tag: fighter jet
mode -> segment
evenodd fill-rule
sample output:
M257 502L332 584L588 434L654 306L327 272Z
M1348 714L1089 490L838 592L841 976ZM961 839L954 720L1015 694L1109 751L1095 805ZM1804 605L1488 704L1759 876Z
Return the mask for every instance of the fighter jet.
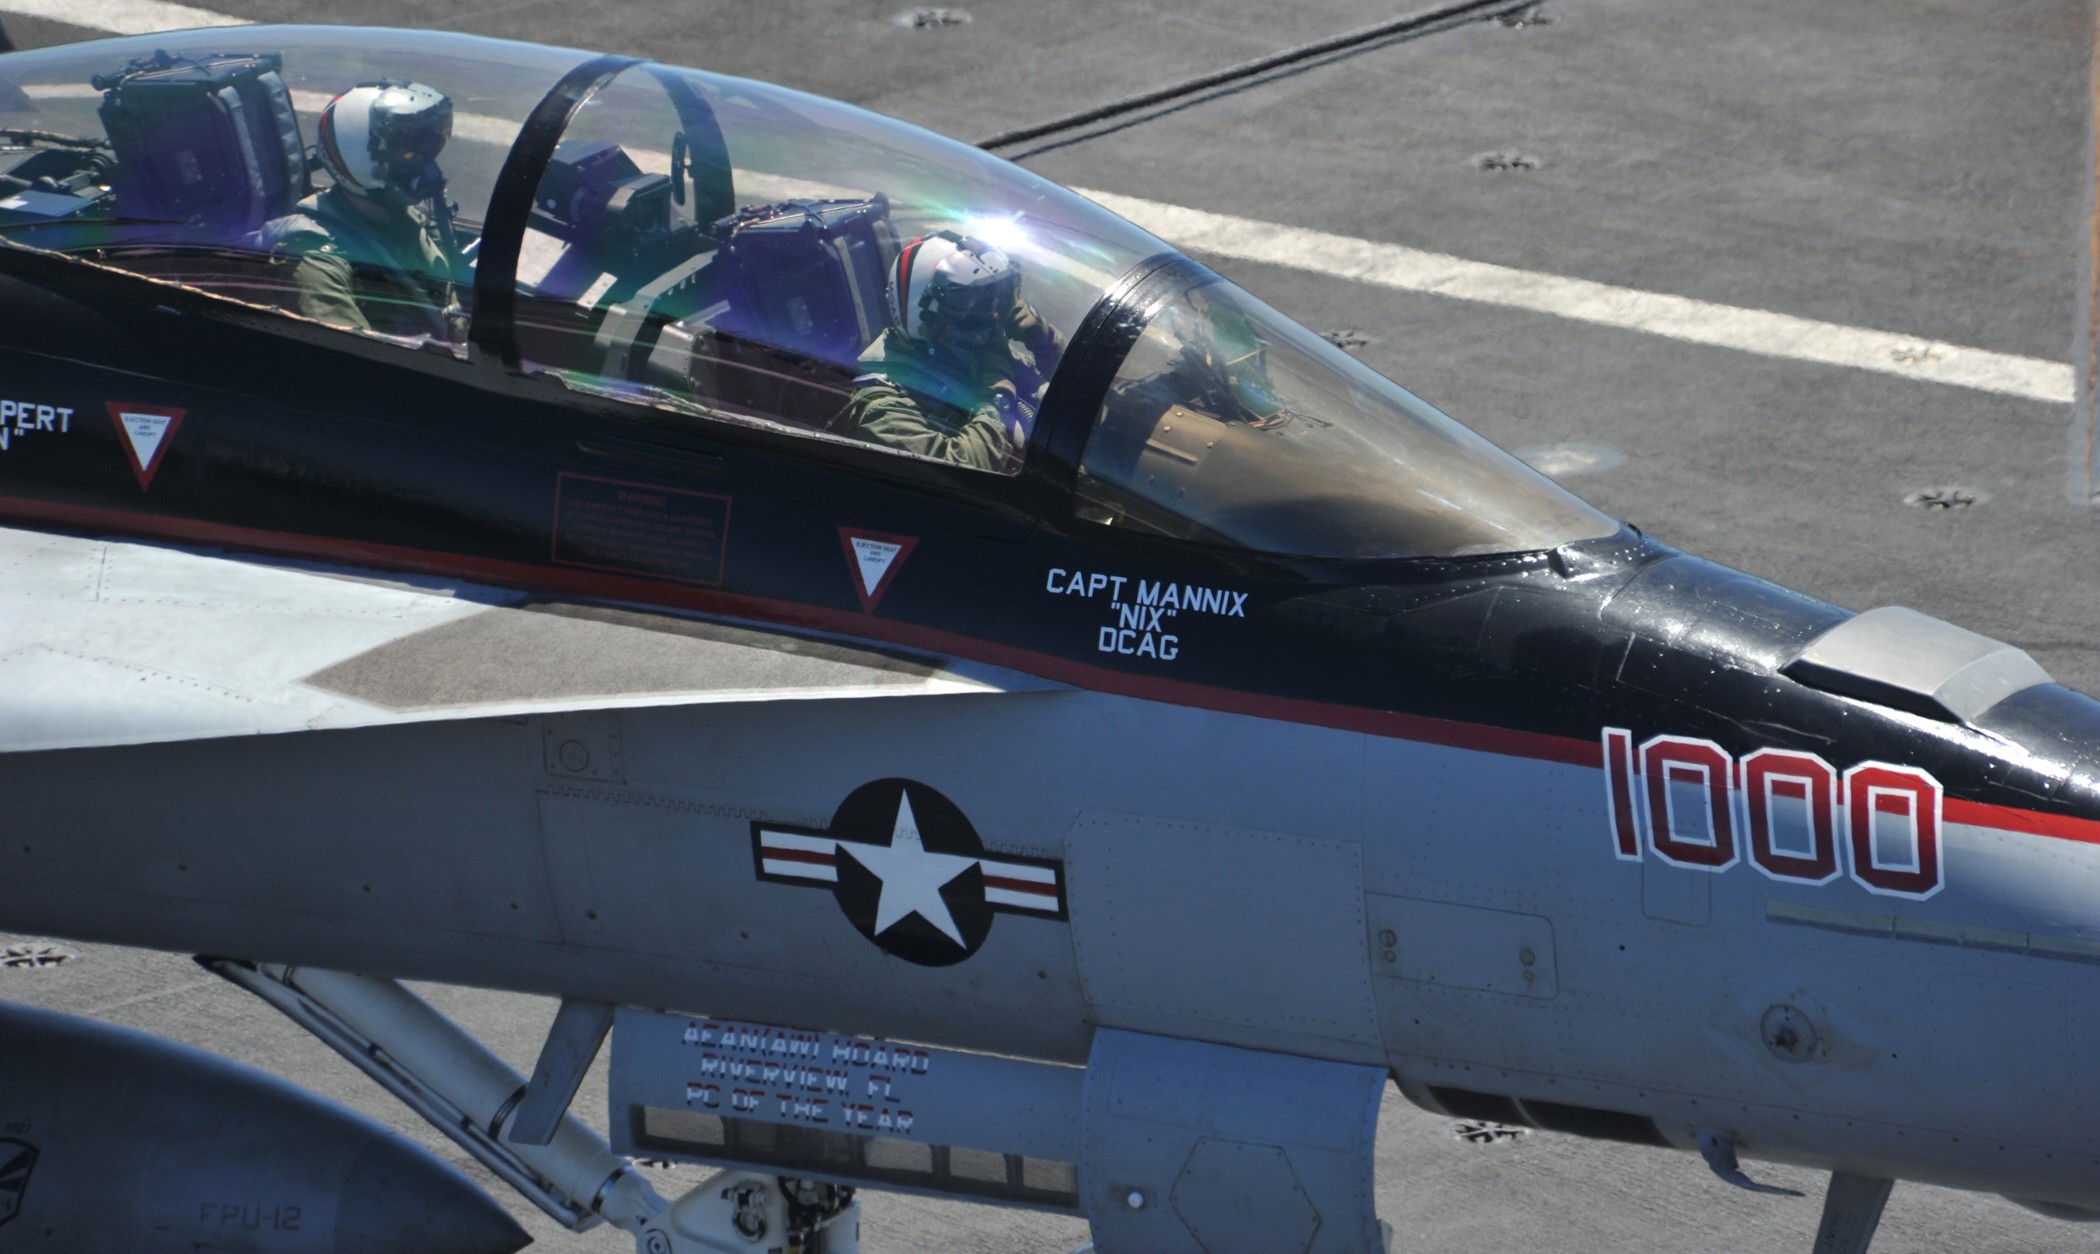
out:
M637 60L429 33L256 26L73 45L0 58L0 799L0 929L191 953L314 1032L564 1224L613 1223L646 1250L855 1248L856 1188L913 1191L1084 1216L1100 1253L1385 1249L1373 1202L1371 1129L1384 1087L1446 1115L1687 1150L1750 1189L1756 1160L1827 1170L1821 1254L1865 1252L1896 1178L1998 1193L2064 1219L2100 1218L2100 1092L2073 1050L2100 1014L2100 710L2016 649L1897 606L1856 614L1677 551L1598 511L1206 268L1088 201L969 146L792 90ZM512 1249L523 1236L460 1178L331 1109L156 1042L9 1011L0 1092L0 1248L374 1250L419 1224L434 1249ZM538 1068L518 1076L397 981L443 981L561 998ZM637 1157L719 1164L729 1173L668 1201L631 1169ZM566 1107L609 1035L611 1126L601 1136Z

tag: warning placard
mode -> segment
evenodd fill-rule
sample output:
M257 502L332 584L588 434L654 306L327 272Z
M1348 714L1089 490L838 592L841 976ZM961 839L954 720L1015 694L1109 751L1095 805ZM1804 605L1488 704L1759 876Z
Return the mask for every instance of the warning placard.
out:
M721 583L731 500L724 496L568 473L558 475L551 560L560 564L709 585Z

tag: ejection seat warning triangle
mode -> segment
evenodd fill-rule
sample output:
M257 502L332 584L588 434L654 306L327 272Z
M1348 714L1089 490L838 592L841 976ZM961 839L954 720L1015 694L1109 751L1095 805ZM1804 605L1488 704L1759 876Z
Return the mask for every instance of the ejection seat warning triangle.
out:
M186 412L182 409L140 405L123 402L105 402L116 426L122 446L143 492L148 488Z
M855 589L864 612L872 613L917 542L917 538L840 527L840 533Z

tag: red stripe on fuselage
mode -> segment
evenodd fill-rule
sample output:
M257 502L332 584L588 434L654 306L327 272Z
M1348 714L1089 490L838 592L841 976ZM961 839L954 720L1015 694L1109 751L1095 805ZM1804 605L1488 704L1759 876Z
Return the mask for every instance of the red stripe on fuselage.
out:
M769 861L797 862L829 867L837 864L835 854L770 846L763 846L763 857Z
M847 611L663 583L641 578L342 539L263 530L191 519L0 496L0 513L21 521L89 529L112 529L127 534L468 579L533 592L559 592L618 601L639 602L888 642L1004 667L1103 693L1489 753L1595 768L1602 766L1601 750L1595 741L1303 699L1244 692L1199 683L1128 673L937 629Z
M2100 844L2100 822L2071 816L2048 814L2017 808L1948 797L1942 802L1942 817L1948 822L2091 844Z
M986 887L1039 896L1054 902L1057 895L1055 888L1038 882L985 874L984 883Z
M125 511L0 496L0 511L19 521L92 529L109 528L130 534L478 580L531 591L558 592L663 605L895 643L990 663L1105 693L1463 749L1599 769L1605 764L1597 741L1219 688L1185 681L1127 673L940 630L857 613L688 587L674 587L643 579L326 537L309 536ZM1948 822L2100 845L2100 821L1949 797L1942 804ZM782 857L787 851L768 848L767 857Z

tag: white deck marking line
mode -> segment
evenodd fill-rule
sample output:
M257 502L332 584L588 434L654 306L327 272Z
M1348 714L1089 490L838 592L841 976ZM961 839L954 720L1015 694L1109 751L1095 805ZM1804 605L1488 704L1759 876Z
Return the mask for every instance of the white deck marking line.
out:
M1791 360L1846 367L2051 403L2073 402L2076 372L2070 364L1979 349L1897 333L1861 328L1515 268L1099 191L1074 189L1182 249L1271 264L1399 290L1421 292ZM0 10L124 34L190 27L247 24L245 19L160 0L0 0ZM514 125L462 115L457 122L492 139L515 133Z
M8 0L0 6L0 12L53 20L71 25L120 34L141 34L183 29L251 24L249 20L186 5L149 0Z
M2074 396L2074 373L2070 364L1995 352L1896 333L1854 327L1474 261L1410 248L1182 207L1101 191L1074 189L1182 249L1286 267L1397 289L1445 296L1770 356L1854 368L2053 403L2070 403Z

